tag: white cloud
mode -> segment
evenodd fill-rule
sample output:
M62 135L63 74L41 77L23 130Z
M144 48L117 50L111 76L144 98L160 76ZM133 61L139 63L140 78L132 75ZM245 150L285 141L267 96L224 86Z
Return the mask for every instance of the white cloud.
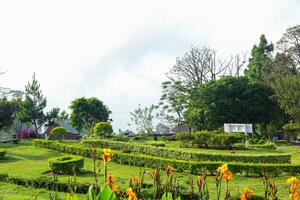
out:
M297 24L300 20L300 2L296 0L230 0L226 1L216 0L209 1L203 0L188 1L170 0L161 0L147 1L139 0L117 1L93 1L59 0L50 1L36 0L20 1L0 1L0 66L10 72L0 78L0 85L23 90L25 84L31 79L31 74L35 72L44 92L48 99L48 107L59 106L66 109L72 99L82 96L96 96L104 101L113 112L114 124L116 131L119 127L125 128L129 118L128 112L136 108L138 104L147 105L158 102L160 94L160 83L165 79L164 74L175 63L175 57L183 55L190 45L208 45L215 48L225 57L240 51L249 51L262 33L266 34L268 40L276 42L287 27Z

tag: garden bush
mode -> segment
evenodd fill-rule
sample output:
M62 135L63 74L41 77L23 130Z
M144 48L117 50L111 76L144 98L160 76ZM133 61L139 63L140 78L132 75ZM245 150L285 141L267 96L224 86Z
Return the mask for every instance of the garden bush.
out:
M4 159L6 152L6 150L4 150L0 149L0 160Z
M74 173L74 169L75 171L79 171L84 165L84 158L80 156L61 156L63 157L52 158L48 159L49 165L49 166L53 172L61 174L70 174Z
M53 130L52 128L50 132L51 136L58 138L61 138L65 133L66 135L67 131L63 126L56 126L58 127L54 127Z
M129 141L129 137L124 135L114 135L111 139L111 140L118 141L128 142Z
M187 132L179 132L175 134L175 138L177 141L181 141L186 142L184 141L189 141L193 140L193 137L191 133Z
M151 142L150 145L158 147L165 147L166 146L165 143L161 142Z
M283 145L288 144L287 140L275 140L271 141L273 142L277 145Z
M87 146L96 147L109 148L117 150L121 150L125 147L129 148L131 152L139 153L156 156L168 158L176 158L182 160L207 161L211 161L234 162L239 162L252 163L250 162L259 163L291 163L291 154L269 154L255 155L237 154L231 155L233 154L207 153L209 152L194 152L186 150L180 150L169 148L157 147L153 147L149 145L145 145L133 143L115 141L107 140L83 140L82 143Z
M204 167L212 173L214 173L219 166L226 161L219 162L209 161L197 161L179 160L161 157L130 153L123 153L119 151L114 151L114 155L112 157L112 161L117 163L130 165L135 166L155 168L157 167L161 168L165 168L168 164L173 166L178 172L182 172L187 171L193 174L199 174ZM235 173L252 174L256 174L260 175L264 172L273 175L278 175L283 173L294 174L300 174L300 164L276 164L254 163L227 162L226 162L234 174ZM53 141L45 140L33 140L34 144L37 146L47 148L66 153L83 156L89 157L93 157L93 149L76 145L68 145L61 143ZM102 149L96 149L99 159L101 159Z
M111 137L111 136L113 132L113 130L111 124L108 122L98 122L94 127L94 134L95 134L99 137Z
M24 139L28 139L37 138L37 136L36 132L32 129L24 129L23 131L22 129L19 133L19 138Z

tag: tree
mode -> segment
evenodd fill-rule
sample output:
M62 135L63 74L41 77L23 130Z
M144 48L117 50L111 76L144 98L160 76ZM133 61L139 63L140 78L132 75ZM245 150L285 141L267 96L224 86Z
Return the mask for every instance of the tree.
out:
M250 78L251 80L263 82L263 74L264 72L269 70L270 66L272 63L271 54L273 51L274 47L272 43L270 45L266 39L265 35L261 35L259 45L254 45L251 52L251 57L249 58L249 62L247 68L244 72L246 76Z
M19 108L19 106L20 100L16 99L8 100L5 98L1 98L0 101L0 129L5 128L3 127L8 127L12 126L17 112Z
M49 127L50 126L57 124L59 121L63 121L68 119L68 114L64 110L60 112L60 108L54 107L56 108L53 108L49 111L46 113L45 117L45 121L46 121L45 125Z
M188 52L182 57L176 57L176 63L171 69L168 76L171 80L178 80L187 83L194 83L201 84L206 82L210 80L216 80L218 76L224 75L226 73L226 69L231 65L232 58L227 62L217 58L217 51L208 47L204 46L200 48L192 46Z
M295 64L298 68L300 71L300 25L296 25L296 26L289 28L286 31L281 38L277 43L277 48L281 50L292 58Z
M28 82L28 83L25 87L25 99L20 105L20 109L17 115L17 117L20 121L24 123L28 123L33 125L37 134L39 133L39 130L44 123L45 121L45 115L43 111L46 106L47 102L40 89L40 85L36 79L35 74L35 72L32 77L32 83Z
M152 105L149 107L141 108L141 106L139 103L139 107L132 112L130 112L131 117L131 121L136 125L136 128L139 133L143 133L150 134L153 128L153 122L154 116L155 116L153 112L156 107L153 105Z
M77 131L81 131L84 127L89 133L93 133L92 132L91 128L98 122L106 122L109 120L109 116L111 112L103 102L95 97L90 98L86 98L82 97L83 98L79 98L72 101L70 106L69 107L71 110L70 118L70 122L71 126L75 128Z
M210 130L214 130L226 123L239 123L268 124L279 119L281 112L276 103L275 99L273 99L274 91L270 88L260 83L251 81L246 77L224 77L216 81L211 81L206 84L200 85L194 96L190 101L190 105L184 116L187 123L195 130L201 130L205 129Z
M111 137L112 133L113 133L113 129L111 124L108 122L98 122L94 127L94 135L95 133L98 137L102 137L106 138Z
M279 101L279 104L284 111L291 116L292 120L296 122L300 123L300 75L293 75L295 76L290 76L276 80L276 93L278 97Z

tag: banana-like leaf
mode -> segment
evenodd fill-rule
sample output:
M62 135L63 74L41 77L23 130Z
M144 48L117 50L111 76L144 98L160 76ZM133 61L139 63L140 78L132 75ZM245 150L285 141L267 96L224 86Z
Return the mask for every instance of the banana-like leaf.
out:
M173 200L172 193L168 192L165 192L163 195L161 200Z
M113 191L112 191L108 185L107 184L99 194L98 193L97 200L116 200L116 196Z

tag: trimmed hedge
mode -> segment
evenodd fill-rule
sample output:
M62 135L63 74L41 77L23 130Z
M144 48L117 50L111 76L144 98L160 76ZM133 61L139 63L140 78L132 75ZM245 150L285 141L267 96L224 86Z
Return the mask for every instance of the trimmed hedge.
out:
M48 159L49 165L49 166L53 172L63 174L71 174L75 171L72 170L79 171L84 165L84 158L81 156L73 156L69 155L71 156L65 156L53 158Z
M275 140L271 141L273 142L277 145L283 145L288 144L287 140Z
M1 150L0 148L0 160L4 159L6 152L6 150Z
M140 153L149 155L162 157L167 158L176 158L182 160L205 161L233 162L252 163L291 163L291 154L271 154L257 155L235 154L223 154L217 153L197 152L193 152L186 150L181 150L159 147L155 147L148 145L144 145L133 143L124 142L107 140L83 140L82 144L93 147L109 148L117 150L121 150L124 148L128 148L132 152Z
M114 155L112 157L112 161L117 163L135 166L154 168L158 167L161 168L165 168L169 164L173 166L178 172L182 172L186 171L194 174L198 174L201 170L205 168L213 174L216 170L223 162L207 162L188 161L171 159L145 155L141 154L134 154L122 153L118 151L114 151ZM295 174L300 174L300 164L266 164L248 163L226 162L233 173L252 174L260 174L264 172L273 175L278 175L282 173ZM69 145L53 141L45 140L33 140L33 143L37 146L51 149L66 153L84 156L88 157L92 157L92 151L96 151L99 159L101 159L102 149L93 149L85 147Z

